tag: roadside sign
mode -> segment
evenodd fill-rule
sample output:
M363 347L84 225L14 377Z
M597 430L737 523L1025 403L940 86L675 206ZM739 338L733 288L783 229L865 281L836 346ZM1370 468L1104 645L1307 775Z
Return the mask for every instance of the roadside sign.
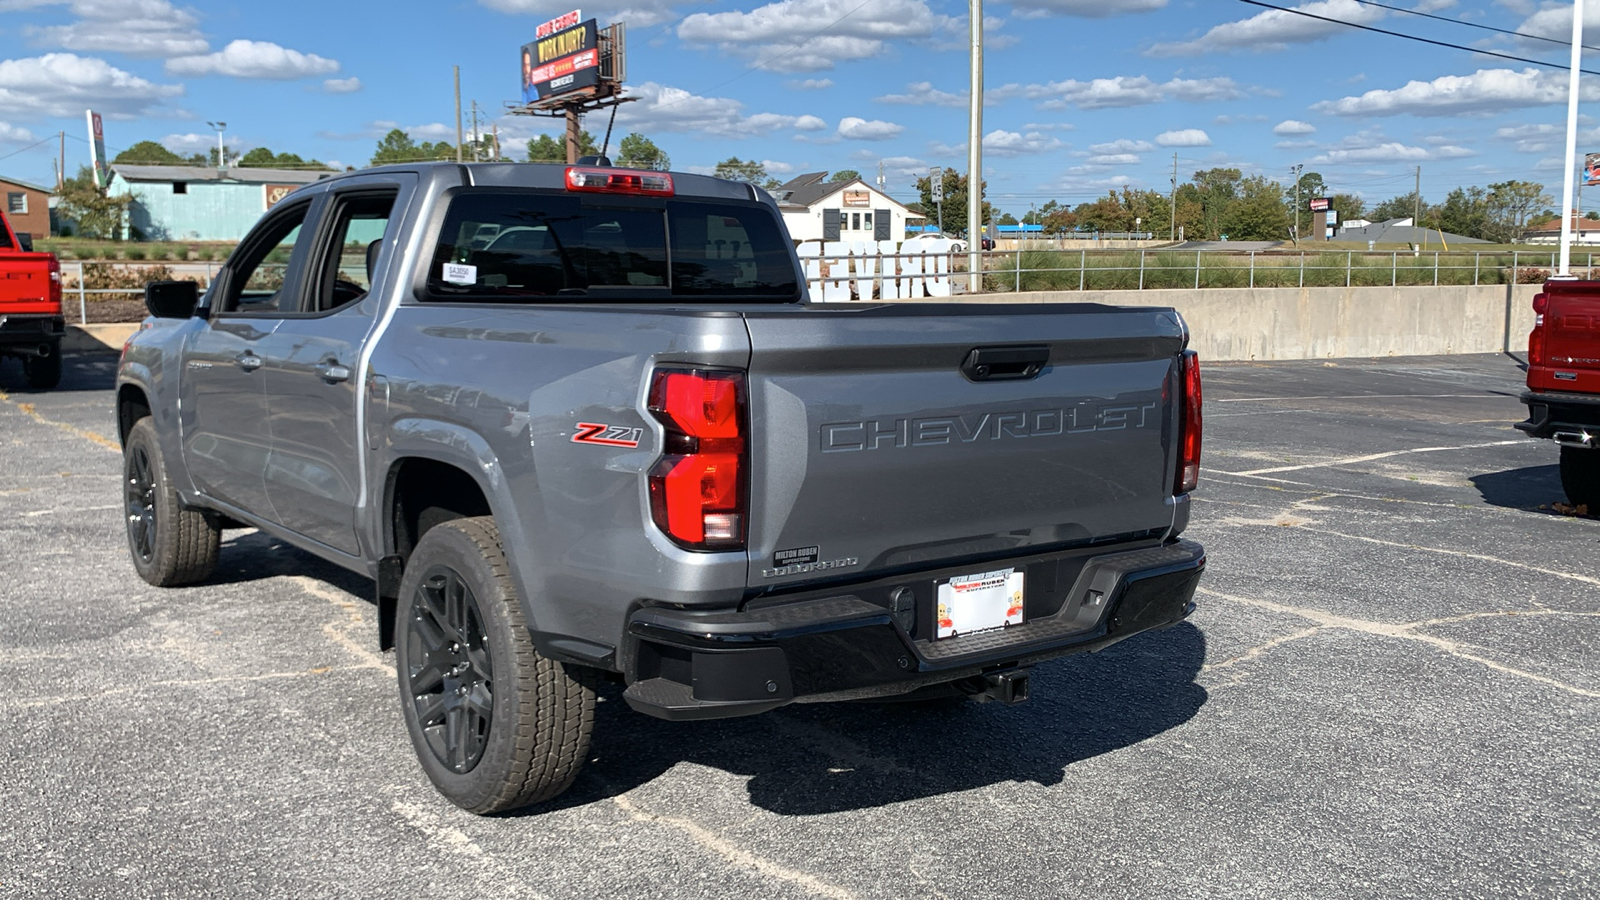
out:
M930 170L930 183L931 199L936 202L943 200L943 171L941 167L932 167Z
M1313 212L1324 212L1331 209L1331 198L1325 197L1309 199L1309 210Z
M600 82L600 60L597 20L592 19L554 32L522 47L522 81L524 102L530 103L578 90L597 86ZM552 22L561 22L568 18L564 16Z
M91 166L96 186L103 189L109 185L108 161L105 147L102 117L92 110L86 110L86 117L90 136Z
M1590 153L1585 155L1584 162L1584 184L1590 186L1600 184L1600 153Z

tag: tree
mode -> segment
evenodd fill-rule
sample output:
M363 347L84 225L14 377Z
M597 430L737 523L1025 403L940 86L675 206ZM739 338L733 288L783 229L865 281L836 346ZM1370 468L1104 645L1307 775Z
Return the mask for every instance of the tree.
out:
M417 143L403 130L396 128L387 133L379 142L370 164L374 166L406 162L449 159L455 159L455 146L442 141L434 143L425 142Z
M1220 238L1225 233L1224 224L1232 205L1236 201L1242 174L1238 168L1214 168L1195 172L1194 185L1197 191L1200 209L1199 234L1194 236L1214 240Z
M557 138L545 134L527 141L527 162L548 162L567 163L566 139L564 134ZM598 155L600 150L593 137L587 130L582 130L579 136L578 157Z
M1468 237L1482 238L1486 233L1489 214L1486 191L1480 187L1474 186L1469 188L1456 188L1449 193L1444 203L1433 211L1434 225L1440 230Z
M939 205L932 200L931 179L927 176L920 177L916 183L922 205L930 219L944 232L964 232L967 224L968 206L968 179L955 170L947 168L943 170L943 222L937 221ZM992 222L993 210L991 204L985 199L982 203L980 222ZM986 183L980 187L980 191L986 191Z
M995 224L1009 226L1014 226L1020 223L1013 214L1007 212L1001 214Z
M1284 202L1282 185L1263 176L1257 175L1241 179L1236 186L1236 196L1223 217L1223 227L1230 240L1278 240L1288 235L1293 221Z
M649 139L643 135L635 132L629 134L622 139L618 148L617 165L630 168L658 170L668 170L671 165L670 157Z
M1306 201L1311 198L1327 196L1327 187L1320 173L1312 172L1304 172L1298 180L1298 195L1294 184L1287 186L1284 191L1284 201L1291 204L1298 201L1303 212L1307 210Z
M118 239L121 235L127 208L134 198L131 194L108 196L95 185L93 169L82 165L75 177L66 179L59 197L59 212L62 219L76 222L76 234L84 237Z
M237 160L239 166L251 167L293 169L329 169L327 165L316 160L306 160L294 153L273 153L269 148L258 147L250 150Z
M831 183L846 182L862 178L858 170L850 169L845 169L834 172L828 180Z
M1349 220L1365 218L1366 204L1361 198L1351 194L1336 194L1331 197L1331 206L1338 214L1338 221L1342 223Z
M1092 202L1081 204L1075 211L1078 223L1081 228L1098 232L1131 232L1134 227L1134 214L1114 191L1108 191L1107 195Z
M1530 221L1534 213L1552 203L1552 198L1544 192L1544 186L1539 183L1512 180L1491 185L1485 198L1487 218L1484 234L1491 240L1508 243L1522 241L1530 227Z
M144 140L138 142L119 153L114 159L113 163L155 165L184 165L191 161L178 155L156 141Z
M770 177L762 163L754 159L745 161L734 156L717 164L713 174L718 178L751 183L769 190L775 189L779 184L774 178Z
M1419 206L1418 195L1413 191L1389 199L1379 204L1370 211L1368 218L1376 222L1382 222L1395 219L1410 218L1414 217Z

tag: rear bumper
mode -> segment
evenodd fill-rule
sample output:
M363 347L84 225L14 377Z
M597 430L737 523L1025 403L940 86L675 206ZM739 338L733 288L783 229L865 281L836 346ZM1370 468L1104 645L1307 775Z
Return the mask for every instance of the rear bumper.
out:
M915 573L835 590L753 601L740 611L699 612L649 606L632 614L623 669L629 686L623 697L637 710L666 719L705 719L755 714L791 703L895 696L929 686L989 676L1071 653L1097 650L1138 633L1179 623L1193 611L1192 595L1205 566L1204 549L1197 543L1182 540L1130 549L1090 548ZM941 640L932 640L935 585L944 578L1010 566L1026 571L1026 621L1020 625Z
M1555 439L1562 444L1600 446L1600 395L1556 392L1526 391L1519 398L1529 408L1529 419L1514 426L1534 438Z
M43 342L59 341L65 333L64 317L60 315L0 313L0 347L11 347L19 345L33 347Z

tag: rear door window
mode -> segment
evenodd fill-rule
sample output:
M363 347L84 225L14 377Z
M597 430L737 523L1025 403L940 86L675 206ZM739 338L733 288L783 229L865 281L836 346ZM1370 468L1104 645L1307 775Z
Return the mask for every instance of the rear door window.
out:
M543 298L564 300L642 300L705 296L797 299L799 293L788 243L770 212L760 205L639 197L603 197L527 191L463 191L452 199L438 240L427 283L429 300L536 302Z

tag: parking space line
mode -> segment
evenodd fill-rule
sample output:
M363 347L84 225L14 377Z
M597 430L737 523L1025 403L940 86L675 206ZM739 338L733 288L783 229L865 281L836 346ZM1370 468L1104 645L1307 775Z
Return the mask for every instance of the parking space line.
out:
M665 824L684 832L697 843L736 866L754 870L765 876L793 884L813 895L841 900L855 900L855 895L849 891L815 876L766 859L734 844L709 829L690 819L650 812L635 805L626 795L619 793L612 797L613 802L635 821Z
M1374 544L1402 549L1415 550L1488 562L1576 581L1587 584L1600 586L1600 578L1576 573L1550 569L1496 557L1463 551L1390 541L1361 535L1356 535L1325 529L1308 526L1302 526L1303 530Z
M1454 451L1528 443L1523 439L1516 439L1455 446L1414 448L1306 464L1275 467L1236 472L1220 471L1216 474L1251 477L1286 472L1347 465L1412 454Z
M35 708L100 699L112 696L136 693L157 688L201 686L234 683L242 683L314 676L365 669L369 667L357 665L349 666L319 667L301 670L275 672L250 675L238 675L191 679L169 679L117 688L112 688L92 694L68 695L28 698L17 701L16 706L23 708Z
M442 814L405 801L396 800L391 803L391 810L400 816L407 824L421 832L434 845L472 860L475 866L491 869L493 874L502 884L502 888L515 887L510 893L495 895L521 897L545 900L546 896L531 889L520 876L507 868L463 831L447 823Z
M1600 692L1572 685L1546 676L1512 667L1468 652L1461 643L1416 631L1436 623L1425 621L1396 624L1357 619L1311 608L1290 606L1267 600L1227 594L1202 587L1196 593L1276 612L1293 615L1318 623L1323 628L1340 629L1378 636L1418 642L1459 658L1480 664L1494 671L1529 680L1583 697L1600 699ZM1536 617L1549 616L1600 617L1600 613L1570 613L1554 610L1537 609L1503 613L1509 615Z
M1270 402L1287 402L1333 400L1402 399L1433 399L1501 397L1506 395L1488 391L1479 393L1467 394L1436 394L1430 395L1396 394L1385 395L1373 394L1322 396L1228 398L1213 401L1221 403Z
M36 411L34 404L23 402L14 402L7 393L0 391L0 401L13 406L39 423L62 429L120 454L122 449L118 443L98 433L63 422L46 418Z

